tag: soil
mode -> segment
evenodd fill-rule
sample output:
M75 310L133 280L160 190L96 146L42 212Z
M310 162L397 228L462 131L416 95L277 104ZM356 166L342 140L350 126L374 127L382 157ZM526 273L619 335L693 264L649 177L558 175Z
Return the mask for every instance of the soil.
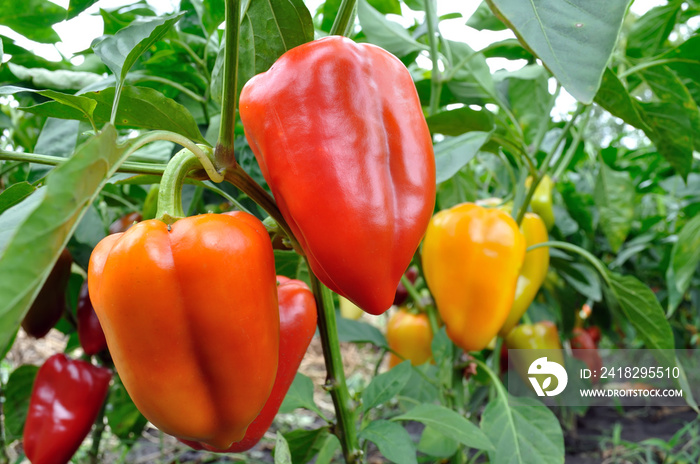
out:
M680 429L697 418L697 414L687 407L671 408L629 408L623 411L605 407L591 407L584 416L576 418L565 433L566 464L583 464L643 462L663 462L663 456L660 451L650 448L654 461L631 459L628 452L630 443L639 443L651 438L667 441ZM298 409L294 414L280 414L262 441L246 454L219 455L193 450L149 425L136 444L125 454L125 449L114 436L105 434L101 448L104 452L101 462L106 464L117 463L142 464L148 463L175 464L223 463L228 462L273 463L271 452L274 445L275 430L287 431L299 428L313 429L325 425L316 414ZM43 340L30 339L22 330L5 361L12 367L24 364L40 365L49 356L65 349L67 337L54 329ZM362 390L372 377L381 353L370 345L341 344L350 394ZM325 365L320 343L317 336L310 346L299 370L311 378L315 386L314 397L317 405L327 417L333 417L333 405L329 395L321 387L325 381ZM21 442L14 442L7 447L11 462L15 462L21 451ZM370 450L368 460L371 464L387 462L376 451ZM419 436L421 426L417 424L407 424L417 430L408 430L411 435ZM387 359L380 363L380 371L386 370ZM89 437L83 447L89 446Z

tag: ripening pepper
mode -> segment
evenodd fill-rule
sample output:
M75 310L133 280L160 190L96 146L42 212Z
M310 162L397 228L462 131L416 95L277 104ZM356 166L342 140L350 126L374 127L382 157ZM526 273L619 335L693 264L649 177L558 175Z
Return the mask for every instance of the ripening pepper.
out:
M514 300L509 315L498 333L504 338L518 322L535 298L547 275L549 267L549 249L545 246L527 252L518 278ZM537 214L528 212L523 218L520 229L524 236L527 247L548 241L548 234L545 224Z
M433 211L435 199L435 164L431 138L410 73L397 57L374 45L354 42L347 38L330 36L296 47L283 54L268 71L254 77L242 88L239 109L246 136L282 214L306 255L311 269L327 287L350 300L370 314L381 314L391 306L397 286L422 238Z
M550 321L541 321L533 324L522 324L515 327L508 335L505 339L505 344L509 350L508 357L510 365L514 367L521 377L529 384L527 380L529 366L536 359L540 358L542 354L534 353L530 353L526 350L550 350L547 356L549 361L554 361L564 366L564 360L561 343L556 325Z
M313 294L304 282L277 275L280 324L279 364L275 381L272 391L263 409L248 428L244 438L240 441L232 444L228 449L222 450L195 442L184 441L190 446L196 449L205 449L216 452L242 452L250 449L258 443L272 423L292 383L315 332L317 320L316 306Z
M125 232L127 230L136 223L140 222L143 218L141 212L133 212L125 215L119 218L112 223L109 227L109 233L112 234L121 232Z
M545 175L540 181L530 202L530 206L534 212L540 216L544 222L548 231L551 230L554 225L555 221L552 202L552 191L554 183L550 176ZM530 186L533 178L529 177L526 180L526 188Z
M68 359L64 354L55 354L46 360L37 373L32 390L28 412L23 433L23 446L25 454L32 464L67 464L89 432L106 398L112 374L108 369L96 366L84 361Z
M464 203L438 213L432 218L425 237L422 250L423 271L427 284L435 299L436 304L450 338L455 344L467 351L480 350L487 346L500 329L509 314L512 305L519 273L525 256L525 239L514 220L505 212L498 209L489 209L470 203Z
M89 297L88 286L86 281L81 287L79 294L77 306L77 329L79 341L86 355L93 355L98 353L107 347L106 339L98 318Z
M414 314L403 308L399 308L391 317L387 323L386 334L387 341L390 348L401 356L401 357L391 353L388 367L392 368L405 360L410 360L413 365L421 365L430 359L432 355L431 346L433 335L429 322L428 316L424 313Z
M21 324L26 333L35 338L43 338L63 315L66 309L66 291L71 272L72 257L68 249L64 249L58 258L54 266L23 320Z
M98 244L91 257L88 273L89 294L104 331L115 366L128 393L142 414L162 431L180 438L205 443L223 450L243 438L247 428L259 413L269 397L277 372L279 333L279 320L273 251L265 227L254 216L240 212L219 215L207 214L181 219L170 226L159 220L147 220L132 227L124 233L109 235Z
M573 356L585 362L588 368L592 371L600 373L602 366L602 360L598 352L596 343L589 333L589 332L582 328L577 327L572 330L572 337L570 341ZM594 377L594 382L598 379Z

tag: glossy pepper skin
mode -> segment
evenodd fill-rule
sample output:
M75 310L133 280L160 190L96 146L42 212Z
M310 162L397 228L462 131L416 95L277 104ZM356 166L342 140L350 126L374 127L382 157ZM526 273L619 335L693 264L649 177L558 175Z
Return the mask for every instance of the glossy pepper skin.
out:
M45 336L61 317L66 309L66 290L71 273L72 257L68 249L64 249L55 264L48 277L21 323L22 327L27 334L35 338L41 338Z
M430 359L432 355L431 346L433 335L429 322L428 316L424 313L414 314L406 310L406 308L399 308L391 317L388 322L386 332L387 341L390 348L399 354L405 359L403 359L391 353L388 367L392 368L405 360L410 360L413 365L421 365Z
M551 230L555 223L555 219L552 202L552 191L554 183L550 176L544 175L536 189L530 203L532 210L542 218L548 230ZM529 187L533 179L529 177L526 181L526 187Z
M313 294L307 285L299 280L290 279L284 276L277 276L280 322L279 364L275 381L272 391L263 409L248 428L244 438L240 441L232 444L228 449L223 450L199 443L184 441L190 446L196 449L205 449L216 452L242 452L250 449L258 443L272 423L292 383L315 332L317 320L316 306Z
M391 306L398 283L420 242L433 211L435 199L435 164L431 138L410 73L396 57L375 45L355 43L346 37L330 36L296 47L283 54L267 72L257 75L246 83L240 95L240 114L247 138L282 214L299 242L313 271L324 284L371 314L381 314Z
M46 360L37 373L33 387L23 434L23 445L25 454L32 464L67 464L89 432L107 395L112 374L109 370L80 360L70 360L63 354L55 354Z
M548 360L557 362L564 367L564 360L561 343L556 325L550 321L542 321L532 324L522 324L515 327L508 335L505 339L505 344L509 350L519 350L508 352L509 361L523 379L529 384L527 372L530 364L543 355L534 353L529 353L524 350L553 350L548 353Z
M505 322L512 306L518 277L525 256L525 239L514 220L506 213L498 209L489 209L470 203L464 203L438 213L433 217L427 230L422 249L422 259L424 275L451 340L466 351L480 350L487 346Z
M549 250L547 246L526 252L524 261L518 278L514 300L509 314L498 334L505 337L519 321L535 298L547 275L549 267ZM527 212L524 217L520 229L524 236L527 247L548 241L547 229L543 221L537 214Z
M89 297L88 286L86 281L81 287L79 294L77 306L77 329L79 340L85 354L89 355L93 355L98 353L107 347L106 339L98 318Z
M279 326L274 258L267 232L261 222L247 213L207 214L181 219L169 227L159 220L149 220L139 223L123 233L108 236L97 245L91 257L88 273L89 294L107 339L109 350L126 390L144 416L162 431L180 438L201 442L222 449L243 438L246 430L265 404L274 383L278 360Z

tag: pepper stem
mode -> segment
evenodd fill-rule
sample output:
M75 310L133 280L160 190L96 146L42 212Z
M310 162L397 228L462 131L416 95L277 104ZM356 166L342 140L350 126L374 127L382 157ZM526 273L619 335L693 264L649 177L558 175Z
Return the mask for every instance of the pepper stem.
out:
M180 151L170 160L163 175L159 189L157 218L170 225L179 219L185 217L185 215L182 205L182 184L189 173L199 168L202 169L202 164L197 156L191 151L185 148ZM208 147L200 146L202 149L207 151L207 155L211 156L211 149Z
M355 424L354 412L351 408L350 397L347 387L337 333L335 314L335 308L332 302L332 292L322 284L314 274L310 273L311 284L316 302L318 314L318 323L327 374L326 389L330 392L336 413L336 419L335 434L340 440L345 460L349 464L360 462L361 451L359 447Z

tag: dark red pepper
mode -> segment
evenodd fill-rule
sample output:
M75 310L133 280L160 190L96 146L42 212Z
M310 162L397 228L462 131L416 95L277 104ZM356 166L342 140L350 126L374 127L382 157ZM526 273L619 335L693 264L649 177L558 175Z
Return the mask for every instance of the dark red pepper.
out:
M195 449L205 449L216 452L240 452L248 450L257 444L269 428L281 405L294 379L298 369L315 332L317 320L316 306L313 294L304 282L287 278L283 276L277 276L280 326L279 361L275 382L270 395L263 409L248 428L243 439L225 450L221 450L195 442L180 440Z
M408 291L404 285L403 282L399 282L396 291L393 303L394 305L399 306L405 302L408 297ZM418 276L418 269L415 267L410 267L404 274L411 283L414 284Z
M68 359L64 354L54 354L39 369L33 387L23 437L24 452L32 464L67 464L89 432L107 395L112 373L107 369L93 365L84 361Z
M109 233L112 234L124 232L130 228L135 223L139 222L143 219L141 213L137 212L133 212L123 216L112 223L109 227Z
M601 330L596 326L592 326L585 328L585 330L589 335L593 341L596 347L598 346L602 337Z
M107 347L105 336L90 299L88 291L88 285L86 280L80 290L77 306L77 329L79 340L85 354L89 355L93 355L98 353Z
M579 327L573 329L570 343L573 350L573 356L578 359L584 361L590 370L595 372L600 373L602 366L602 360L598 352L597 347L594 341L587 331Z
M43 338L61 317L66 309L66 290L69 278L71 273L72 257L68 249L64 249L55 264L36 298L24 318L21 324L26 333L35 338Z

